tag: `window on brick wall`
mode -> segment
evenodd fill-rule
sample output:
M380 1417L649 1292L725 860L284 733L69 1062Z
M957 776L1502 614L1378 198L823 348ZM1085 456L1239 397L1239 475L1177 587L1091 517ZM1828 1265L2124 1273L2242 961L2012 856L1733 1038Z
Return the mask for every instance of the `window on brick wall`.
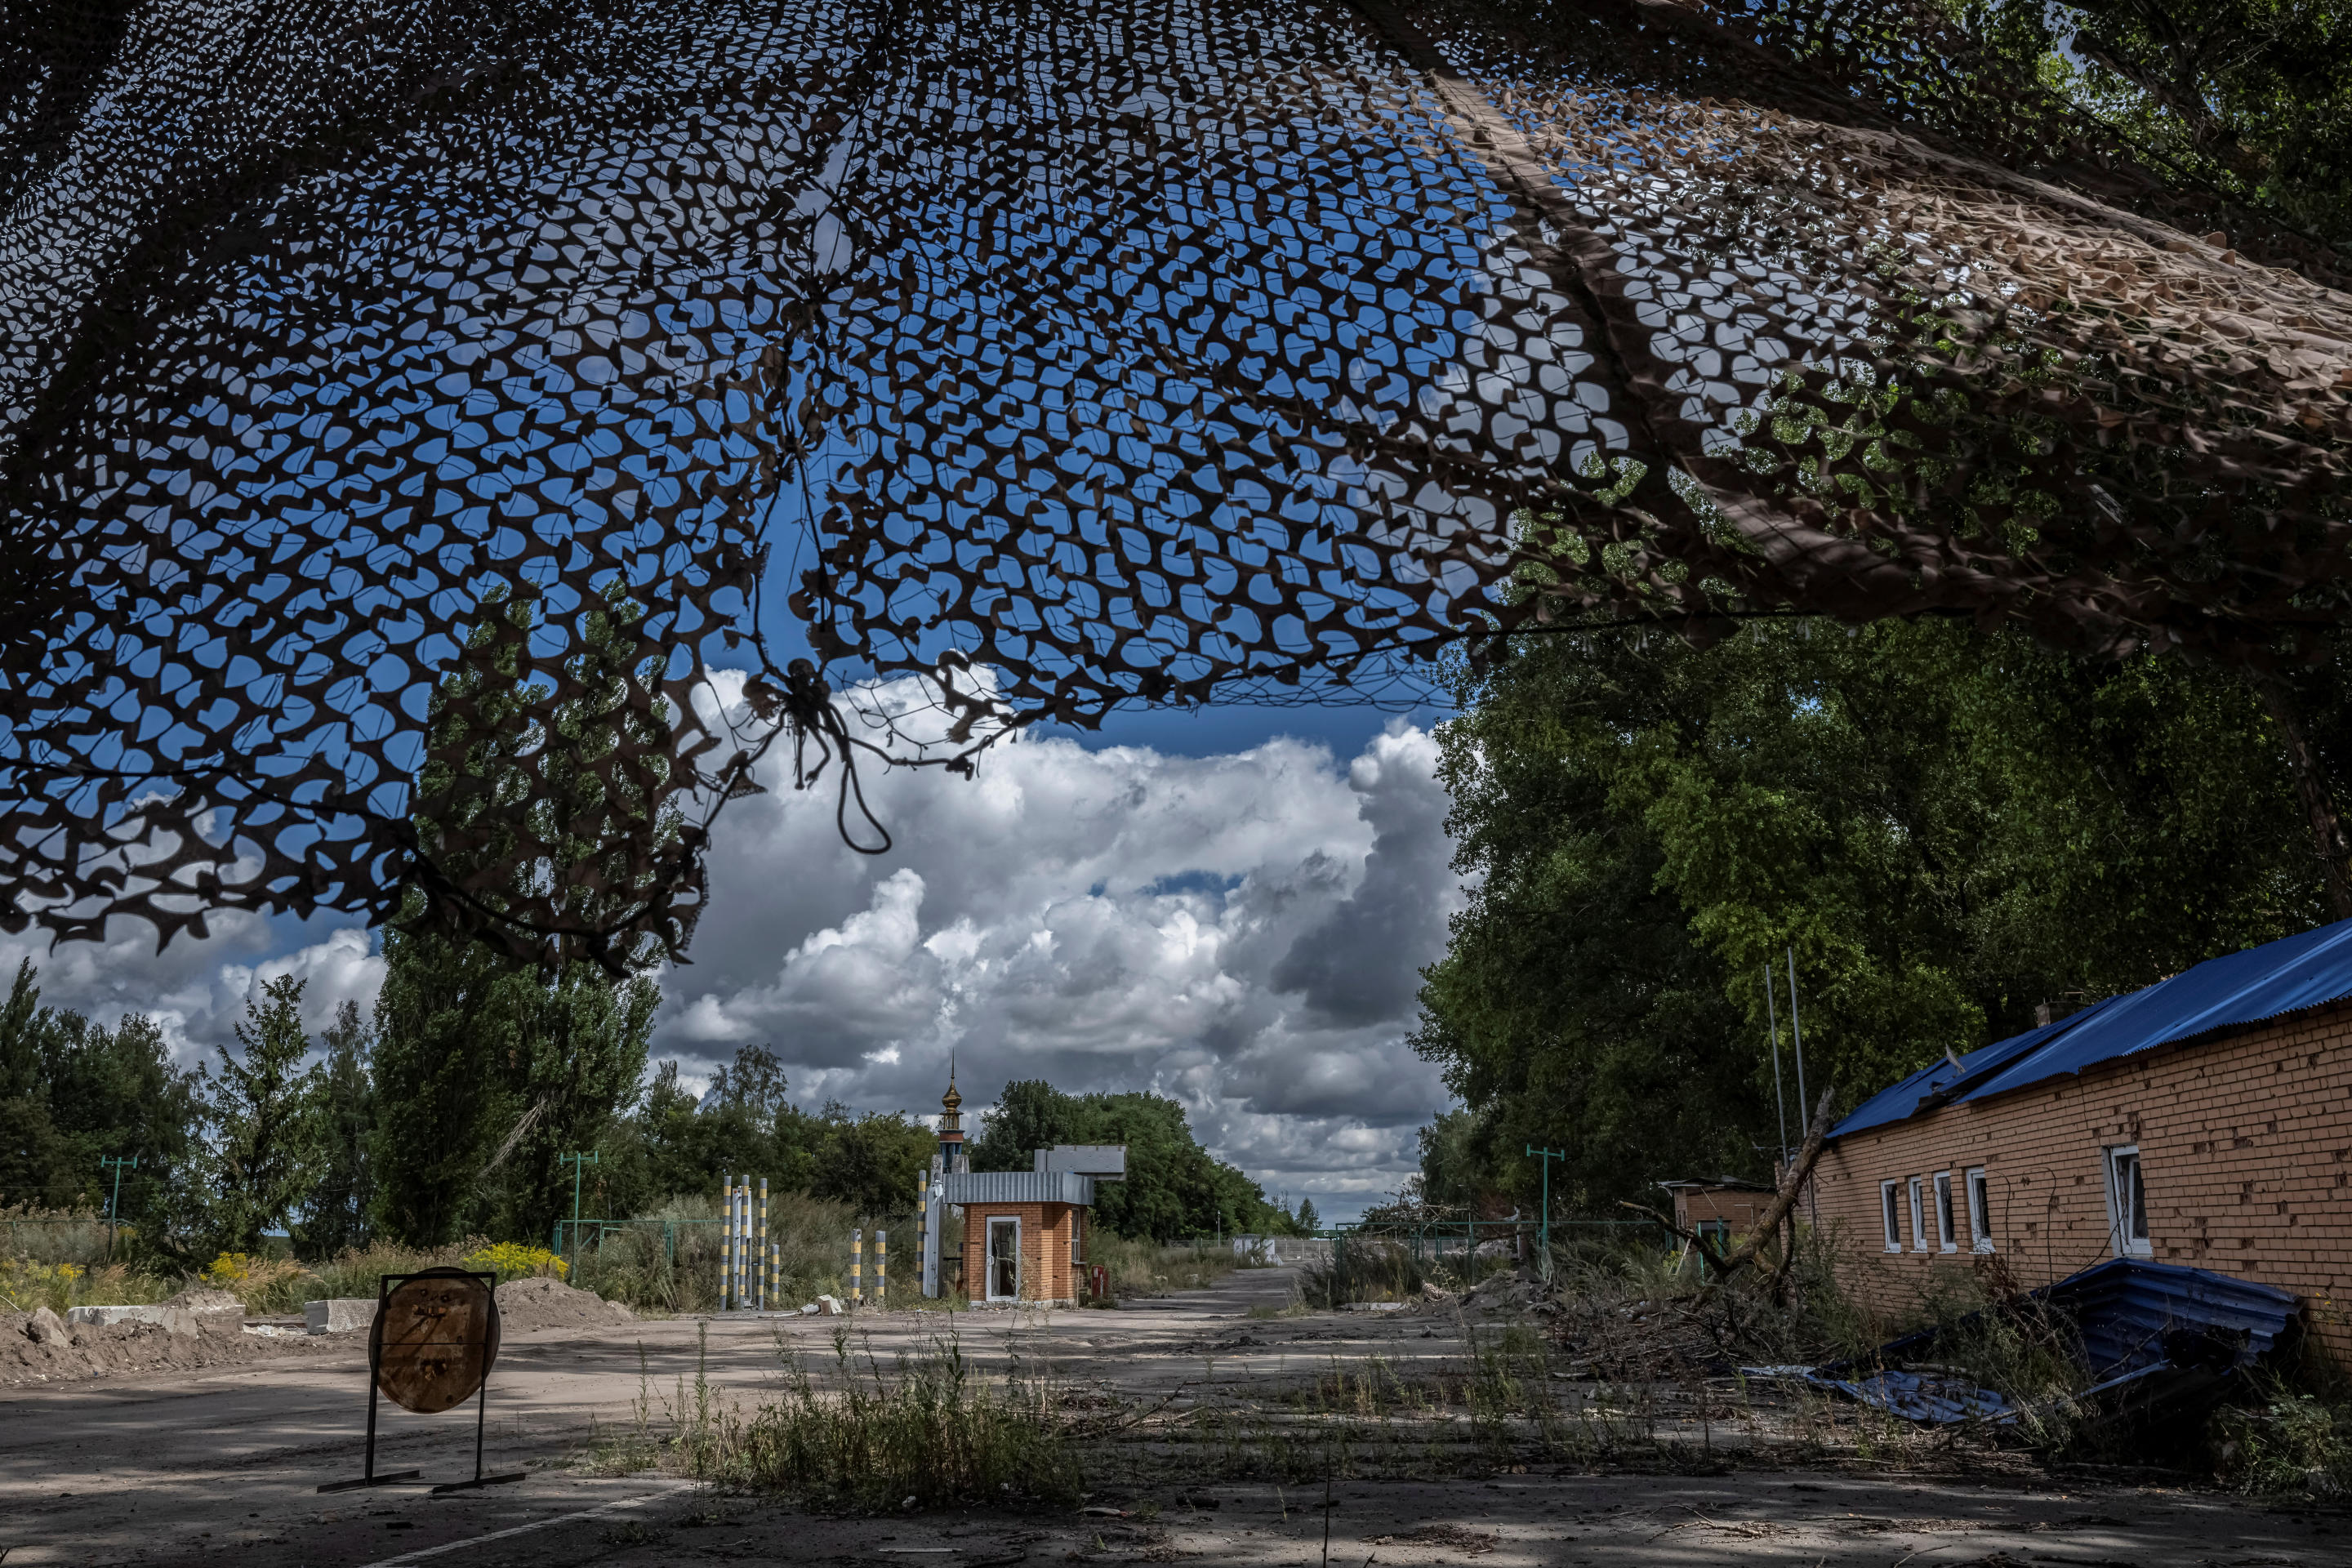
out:
M1924 1179L1916 1176L1908 1179L1908 1205L1912 1251L1924 1251L1927 1250L1924 1205Z
M1988 1253L1995 1251L1990 1217L1989 1185L1985 1168L1978 1167L1965 1171L1964 1179L1974 1252Z
M1901 1199L1900 1195L1901 1183L1897 1180L1887 1180L1881 1183L1884 1237L1884 1249L1888 1252L1900 1252L1903 1247L1900 1211Z
M1948 1253L1958 1251L1952 1175L1950 1171L1936 1173L1934 1180L1934 1195L1938 1250Z
M2114 1248L2119 1256L2152 1257L2143 1173L2139 1151L2135 1145L2106 1149L2111 1234Z

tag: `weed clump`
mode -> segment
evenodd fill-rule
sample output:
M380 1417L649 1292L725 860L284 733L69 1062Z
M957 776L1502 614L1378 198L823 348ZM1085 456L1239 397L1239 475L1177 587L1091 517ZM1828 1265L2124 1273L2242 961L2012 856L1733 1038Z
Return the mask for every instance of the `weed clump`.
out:
M785 1493L814 1506L874 1511L959 1505L1058 1508L1076 1504L1084 1485L1070 1419L1057 1410L1051 1386L1013 1377L993 1382L973 1372L954 1340L937 1341L922 1353L900 1354L887 1371L869 1356L861 1369L844 1331L835 1337L835 1387L824 1387L799 1356L788 1357L782 1392L746 1420L720 1417L694 1457L694 1471L708 1480Z
M2275 1378L2262 1384L2252 1404L2225 1406L2214 1414L2211 1430L2217 1475L2226 1486L2248 1494L2339 1497L2352 1490L2352 1408L2335 1404Z

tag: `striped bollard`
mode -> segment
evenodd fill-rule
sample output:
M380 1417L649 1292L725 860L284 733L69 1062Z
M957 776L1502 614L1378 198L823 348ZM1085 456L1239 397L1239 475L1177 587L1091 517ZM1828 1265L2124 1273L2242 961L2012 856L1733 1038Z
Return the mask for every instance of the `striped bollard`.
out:
M875 1259L875 1305L878 1308L887 1307L887 1230L878 1229L876 1233Z
M849 1289L849 1300L854 1304L862 1302L863 1257L863 1230L854 1228L852 1234L852 1251Z
M722 1243L718 1306L720 1310L727 1310L732 1278L734 1237L733 1215L733 1183L731 1175L722 1173Z
M761 1267L769 1252L768 1229L768 1183L764 1177L759 1182L757 1228L754 1239L753 1259L754 1292L757 1304L761 1310L767 1310L770 1299L765 1270Z

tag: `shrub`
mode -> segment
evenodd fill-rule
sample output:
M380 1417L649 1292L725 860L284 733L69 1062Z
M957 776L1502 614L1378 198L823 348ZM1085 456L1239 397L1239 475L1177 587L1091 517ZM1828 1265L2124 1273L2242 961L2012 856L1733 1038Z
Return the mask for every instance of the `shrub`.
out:
M871 1361L861 1375L844 1331L834 1342L839 1391L820 1389L798 1356L788 1359L782 1394L704 1450L698 1470L706 1479L778 1490L821 1506L882 1510L950 1505L1066 1507L1077 1502L1082 1485L1077 1447L1047 1385L1012 1379L994 1384L973 1373L954 1340L936 1341L920 1354L899 1354L890 1373Z
M2352 1489L2352 1411L2273 1382L2257 1405L2226 1407L2216 1414L2214 1424L2219 1473L2224 1483L2244 1493L2335 1496Z
M313 1273L319 1297L373 1299L378 1295L381 1275L415 1273L434 1267L464 1267L464 1257L487 1246L483 1238L475 1237L457 1246L438 1248L412 1248L380 1241L364 1249L347 1248L333 1258L314 1266Z
M311 1271L292 1259L258 1257L242 1252L221 1252L199 1277L199 1283L234 1294L249 1313L259 1315L286 1314L299 1310L305 1300L315 1298L320 1281Z
M548 1248L522 1243L505 1242L478 1247L465 1256L458 1267L478 1271L495 1272L500 1284L511 1279L550 1276L561 1279L569 1274L570 1265Z

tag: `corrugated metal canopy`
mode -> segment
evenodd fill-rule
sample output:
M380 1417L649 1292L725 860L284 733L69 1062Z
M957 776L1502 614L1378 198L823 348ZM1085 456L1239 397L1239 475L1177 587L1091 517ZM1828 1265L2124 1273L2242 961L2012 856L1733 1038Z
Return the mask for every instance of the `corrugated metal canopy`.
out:
M1056 1203L1088 1205L1094 1202L1094 1180L1087 1175L1071 1172L987 1172L947 1173L941 1180L943 1202L959 1205L1035 1203Z
M2094 1005L2072 1016L1950 1061L1939 1061L1872 1097L1831 1130L1831 1139L1910 1118L1944 1104L1989 1098L2146 1050L2253 1024L2352 997L2352 921L2345 921L2206 962L2140 991Z

